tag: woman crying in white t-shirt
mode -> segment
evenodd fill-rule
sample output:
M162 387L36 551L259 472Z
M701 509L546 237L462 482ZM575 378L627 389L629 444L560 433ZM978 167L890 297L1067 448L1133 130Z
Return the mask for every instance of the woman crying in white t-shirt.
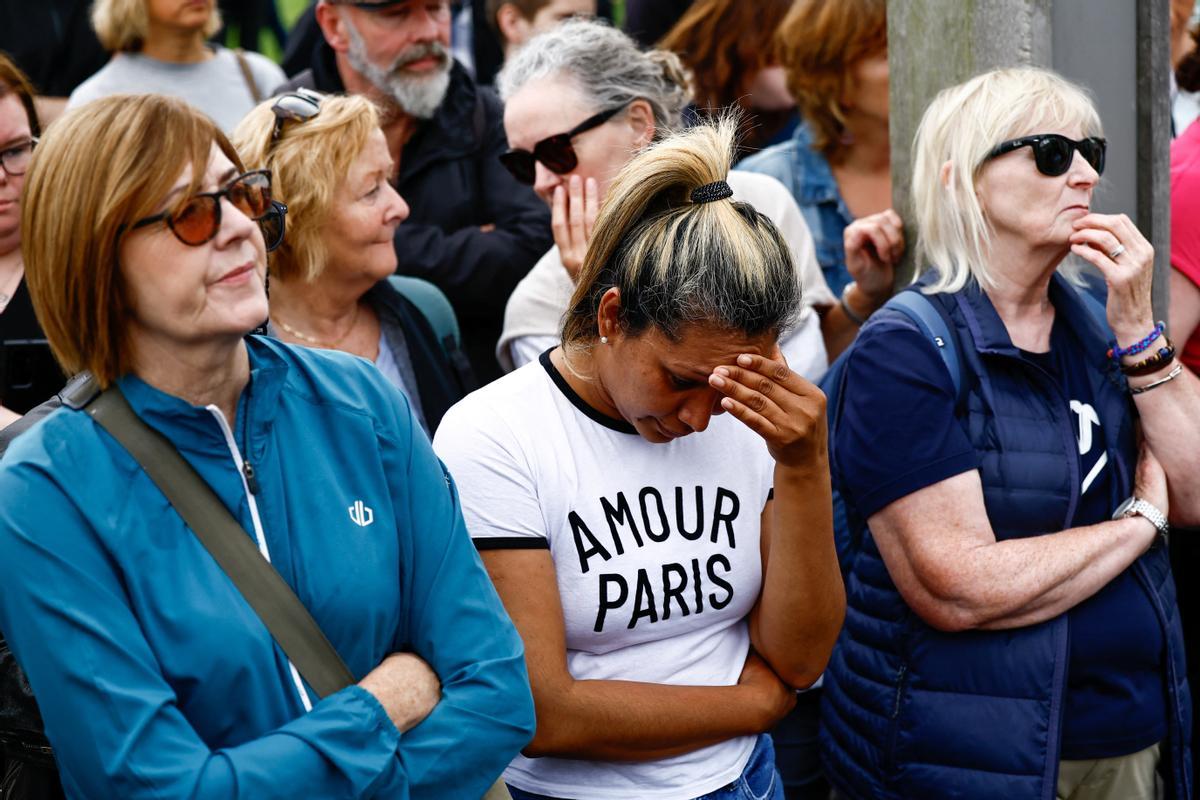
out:
M562 330L563 345L464 399L445 415L434 444L458 484L467 525L501 597L523 638L537 712L536 738L504 773L515 799L782 798L768 731L795 704L795 690L813 684L824 668L844 616L844 595L833 542L824 396L785 364L776 344L801 307L800 290L787 246L772 223L751 206L730 200L727 183L734 125L699 126L656 144L627 163L607 192Z

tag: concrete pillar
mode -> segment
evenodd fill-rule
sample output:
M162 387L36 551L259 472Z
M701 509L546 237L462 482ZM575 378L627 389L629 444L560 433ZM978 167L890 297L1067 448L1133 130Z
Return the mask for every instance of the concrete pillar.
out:
M888 9L893 203L908 224L912 222L909 204L912 138L926 105L939 90L996 67L1024 65L1048 66L1090 89L1096 100L1109 142L1108 170L1094 207L1106 213L1127 212L1156 248L1155 311L1160 319L1166 316L1169 245L1169 0L889 0ZM897 286L908 284L915 267L910 256L898 271ZM907 232L910 242L916 242L911 223Z

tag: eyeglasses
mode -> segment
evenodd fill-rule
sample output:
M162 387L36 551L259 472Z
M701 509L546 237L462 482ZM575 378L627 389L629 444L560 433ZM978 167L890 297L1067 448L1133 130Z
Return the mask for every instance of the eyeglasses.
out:
M268 253L272 252L282 245L285 237L287 206L281 202L272 200L270 204L271 208L258 222L263 233L265 248Z
M529 185L534 185L536 172L535 162L540 162L556 174L567 174L578 166L578 158L573 148L572 138L604 123L628 105L628 102L619 106L603 111L588 118L567 132L554 135L541 140L534 145L532 152L521 149L512 149L498 156L501 162L517 181Z
M275 120L271 141L273 145L282 135L284 124L289 120L303 122L310 120L319 114L320 110L321 95L305 89L301 88L294 91L281 95L271 107Z
M1034 155L1036 168L1044 175L1052 177L1063 175L1070 168L1076 149L1098 174L1102 174L1105 166L1106 140L1099 137L1090 137L1077 141L1058 134L1039 134L1006 141L995 147L986 157L985 161L1026 146L1032 147Z
M38 138L31 138L25 142L10 147L0 151L0 166L9 177L16 177L24 175L28 168L32 158L33 147L38 143Z
M282 214L277 209L271 198L271 173L267 170L258 170L245 173L236 177L220 191L196 194L186 200L177 210L164 212L138 221L130 225L131 230L164 221L178 240L186 245L193 246L203 245L215 237L220 228L222 219L221 200L225 197L239 211L260 224L269 214L280 213L279 238L283 235Z

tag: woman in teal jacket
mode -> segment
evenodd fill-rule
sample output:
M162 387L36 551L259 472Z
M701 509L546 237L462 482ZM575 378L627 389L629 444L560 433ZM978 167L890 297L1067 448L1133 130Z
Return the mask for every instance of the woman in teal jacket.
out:
M202 476L306 606L359 682L319 700L246 601L135 460L84 412L60 408L16 441L0 463L0 623L38 698L68 797L297 797L478 798L532 734L533 712L521 645L465 533L456 493L401 395L367 363L341 353L309 350L245 335L266 317L264 240L258 224L270 203L269 173L243 173L235 151L211 122L179 101L155 96L118 96L72 111L45 136L28 178L24 241L30 291L57 357L68 371L90 370L102 386L118 385L139 417L166 437Z

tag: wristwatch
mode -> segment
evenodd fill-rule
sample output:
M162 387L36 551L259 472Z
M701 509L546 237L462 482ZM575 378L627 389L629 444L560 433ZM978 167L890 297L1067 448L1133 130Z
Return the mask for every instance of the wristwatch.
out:
M1118 506L1112 516L1113 520L1125 518L1136 515L1141 516L1151 522L1162 536L1166 536L1169 531L1169 524L1164 514L1155 506L1151 503L1135 496L1130 496Z

